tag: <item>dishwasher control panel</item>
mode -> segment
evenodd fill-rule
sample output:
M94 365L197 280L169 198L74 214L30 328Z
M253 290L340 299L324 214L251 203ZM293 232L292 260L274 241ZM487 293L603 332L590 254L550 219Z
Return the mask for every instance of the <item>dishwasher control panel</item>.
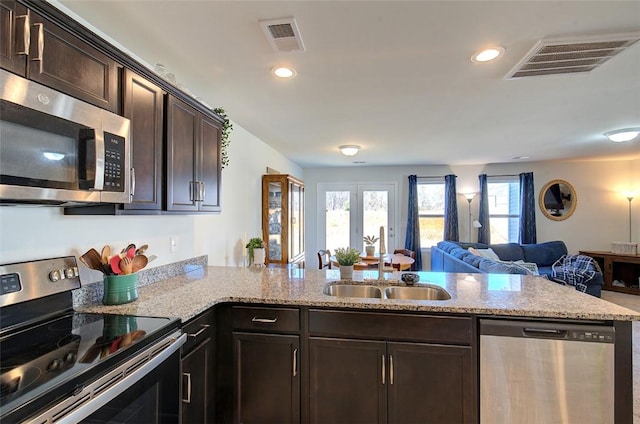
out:
M614 335L611 331L583 330L569 330L569 339L579 341L609 342L612 343L615 341Z

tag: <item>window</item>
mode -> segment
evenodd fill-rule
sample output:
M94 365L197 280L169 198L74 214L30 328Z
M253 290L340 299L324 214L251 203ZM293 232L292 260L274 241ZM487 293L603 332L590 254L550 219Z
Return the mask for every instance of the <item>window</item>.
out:
M438 182L436 183L418 183L417 189L418 193L418 207L420 235L420 242L421 248L435 246L438 242L442 240L444 232L444 222L445 186L444 182Z
M490 237L491 243L499 243L518 242L519 230L519 215L520 209L519 200L519 180L503 180L488 180L488 192L490 227Z

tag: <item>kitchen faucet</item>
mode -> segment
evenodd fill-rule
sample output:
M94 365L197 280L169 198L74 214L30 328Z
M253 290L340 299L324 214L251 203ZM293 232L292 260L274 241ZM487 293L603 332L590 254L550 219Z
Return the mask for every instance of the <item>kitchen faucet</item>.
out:
M384 228L382 225L380 228L380 235L379 240L380 244L379 251L378 276L378 280L384 280L384 256L386 253L385 243L384 236Z

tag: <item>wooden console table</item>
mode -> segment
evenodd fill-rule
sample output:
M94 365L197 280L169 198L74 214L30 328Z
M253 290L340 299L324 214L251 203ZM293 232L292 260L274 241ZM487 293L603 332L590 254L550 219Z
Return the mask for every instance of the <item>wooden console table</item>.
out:
M603 289L608 290L640 295L640 290L639 286L640 280L640 255L625 255L602 251L580 251L579 254L589 256L595 259L601 267L603 273L604 281Z

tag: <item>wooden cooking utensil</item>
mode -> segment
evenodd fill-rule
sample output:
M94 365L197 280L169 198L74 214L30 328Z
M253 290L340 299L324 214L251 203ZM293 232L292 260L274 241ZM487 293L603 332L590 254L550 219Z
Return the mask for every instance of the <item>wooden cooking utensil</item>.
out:
M91 269L98 270L96 271L104 272L102 265L102 259L100 254L93 248L91 248L80 257L80 259L85 265Z
M144 255L137 255L133 257L132 268L132 272L137 272L144 268L148 263L148 258Z
M106 245L105 245L102 250L101 253L101 260L103 265L105 265L109 263L109 257L111 254L111 250L110 246Z
M119 263L119 267L124 275L127 275L132 273L133 267L133 260L127 256L126 256L122 258L121 259Z

